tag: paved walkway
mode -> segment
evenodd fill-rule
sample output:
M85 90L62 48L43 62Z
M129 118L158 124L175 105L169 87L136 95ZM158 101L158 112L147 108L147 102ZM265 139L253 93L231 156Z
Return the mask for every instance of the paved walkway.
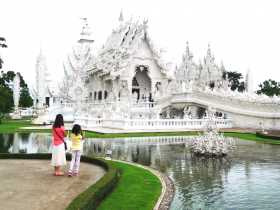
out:
M1 209L10 210L24 210L28 209L35 210L60 210L65 209L68 204L80 193L103 176L105 172L101 167L85 163L81 163L80 174L79 176L70 178L66 176L57 177L53 175L53 169L50 165L50 161L44 160L9 160L5 159L0 161L0 178L1 182L0 193L0 201Z

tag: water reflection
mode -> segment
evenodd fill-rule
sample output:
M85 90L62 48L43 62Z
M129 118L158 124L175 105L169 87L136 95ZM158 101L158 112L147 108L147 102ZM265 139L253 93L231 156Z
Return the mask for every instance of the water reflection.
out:
M47 134L33 133L17 133L13 134L1 134L0 137L0 152L5 153L46 153L51 151L50 147L51 143L51 136Z
M273 209L280 204L278 197L280 193L280 146L274 145L262 144L250 141L237 141L235 150L230 153L226 158L207 158L192 156L189 150L189 145L191 137L142 137L144 138L95 139L85 140L83 152L87 155L104 156L107 150L112 150L112 158L117 159L135 162L155 168L169 175L174 182L176 190L175 198L170 209L269 209ZM0 135L0 152L27 153L50 152L51 136L48 134L34 134L30 134Z

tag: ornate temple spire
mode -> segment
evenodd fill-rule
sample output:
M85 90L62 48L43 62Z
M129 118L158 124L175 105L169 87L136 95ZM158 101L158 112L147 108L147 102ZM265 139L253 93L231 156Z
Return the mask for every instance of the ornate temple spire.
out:
M214 65L214 61L215 59L213 54L212 53L210 43L208 43L207 55L206 56L204 59L205 64L210 65Z
M80 34L80 37L79 42L94 42L94 40L91 35L92 35L92 33L89 26L88 27L88 22L87 18L81 18L81 19L83 22L82 30Z
M186 57L189 61L190 60L193 58L193 55L190 51L189 47L189 43L187 40L186 45Z
M223 61L221 61L221 65L220 70L223 72L227 71L226 70L224 66Z
M250 69L248 69L246 74L245 83L245 90L249 93L253 93L253 82L251 73Z
M118 19L120 21L118 22L123 22L124 20L123 13L122 9L121 11Z
M207 56L212 57L211 50L211 48L210 43L208 43Z
M17 72L13 80L13 96L15 109L16 111L18 110L20 95L20 74L18 73Z
M187 40L186 45L186 55L189 55L190 53L189 46L189 42Z
M46 59L43 53L42 47L40 47L40 50L36 60L36 101L36 105L39 107L43 107L43 105L45 102L45 98L47 95L47 90L48 92L51 79L50 81L50 75L47 68Z

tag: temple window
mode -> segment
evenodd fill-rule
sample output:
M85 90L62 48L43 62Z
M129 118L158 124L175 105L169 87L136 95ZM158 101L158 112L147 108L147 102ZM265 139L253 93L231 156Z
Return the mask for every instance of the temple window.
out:
M97 92L95 90L94 95L94 100L96 100L97 96Z
M99 91L98 94L98 100L102 100L102 91Z
M210 82L210 85L209 85L212 90L215 86L215 83L214 82Z

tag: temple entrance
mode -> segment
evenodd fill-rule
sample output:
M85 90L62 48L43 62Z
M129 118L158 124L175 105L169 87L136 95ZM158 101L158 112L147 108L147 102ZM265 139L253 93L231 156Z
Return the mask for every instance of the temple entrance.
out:
M47 105L49 108L50 104L50 97L46 97L45 100L46 107Z
M140 65L136 67L135 72L136 72L135 75L132 80L132 90L133 98L138 101L150 101L152 100L151 85L151 80L148 74L148 66Z

